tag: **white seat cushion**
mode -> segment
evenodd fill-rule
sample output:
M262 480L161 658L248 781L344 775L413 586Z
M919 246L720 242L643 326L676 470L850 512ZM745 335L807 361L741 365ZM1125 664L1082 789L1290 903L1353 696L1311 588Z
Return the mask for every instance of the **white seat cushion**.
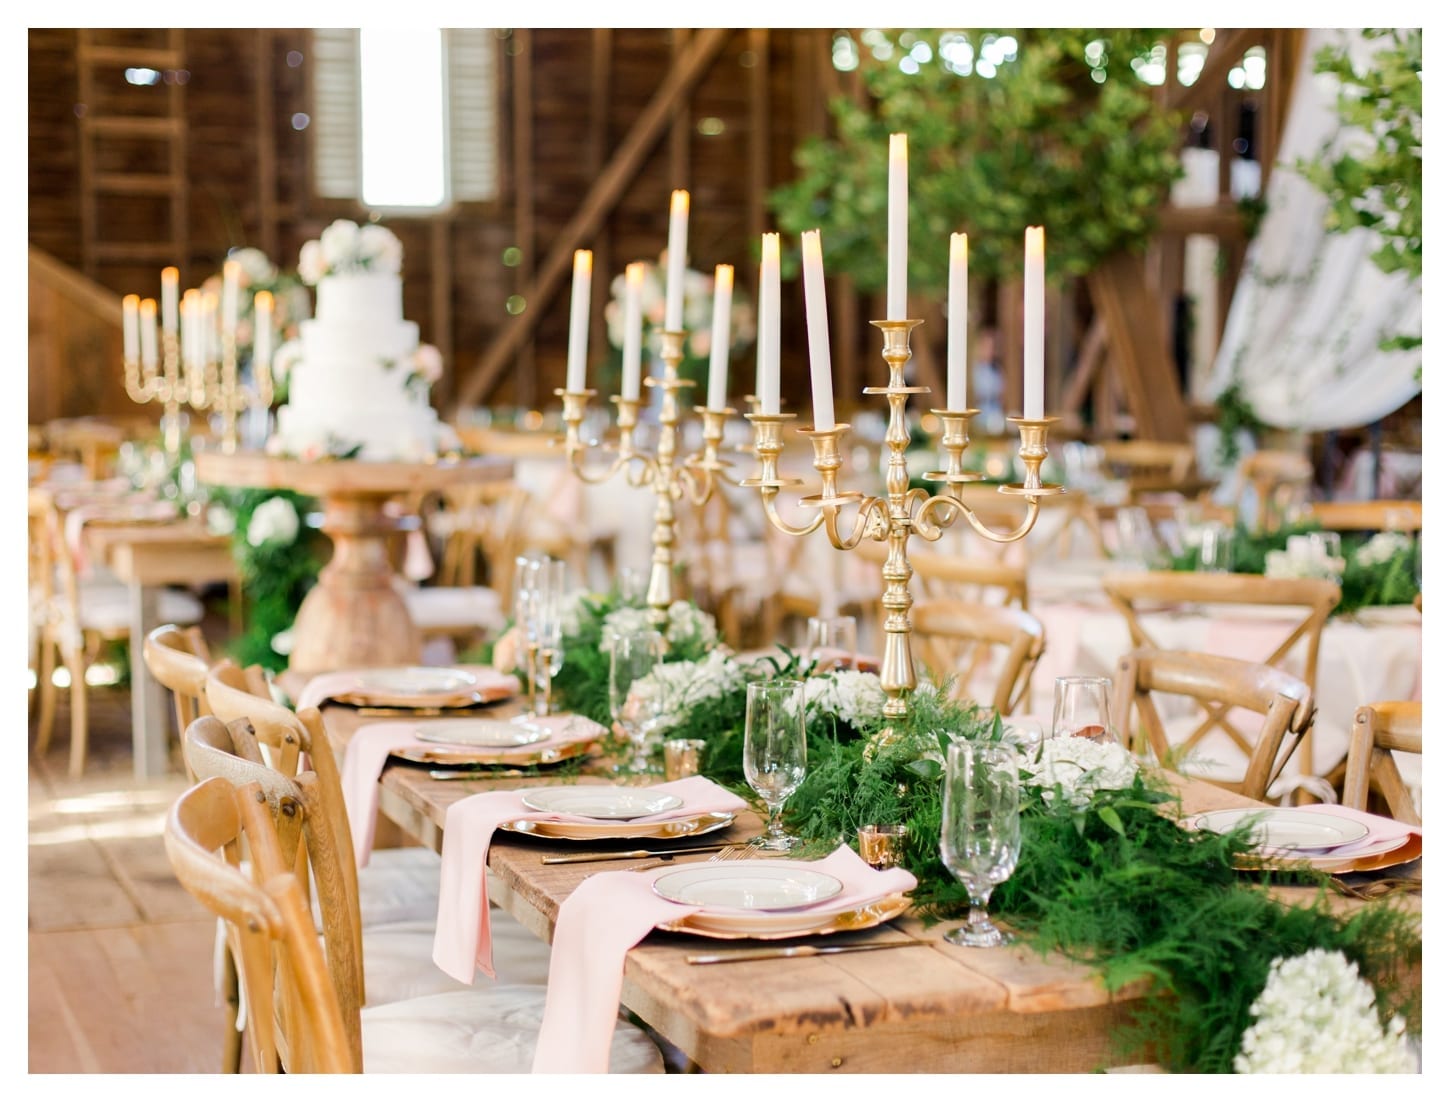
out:
M122 632L129 627L131 617L127 589L123 586L87 586L80 596L80 624L84 629L110 633ZM189 593L163 588L158 597L158 622L185 625L200 623L204 614L204 609L200 601Z
M364 1008L361 1017L364 1073L530 1073L546 994L542 986L502 985L430 996L382 1006ZM641 1029L621 1021L616 1027L611 1048L610 1069L612 1073L663 1073L664 1065L660 1050Z
M432 920L436 918L441 864L439 855L427 847L411 846L376 849L371 854L368 865L358 870L361 921L364 928L414 920Z
M471 989L440 970L432 958L436 917L366 928L363 935L365 989L369 1006L396 1002L441 992ZM490 907L490 922L496 978L479 975L471 987L484 988L505 984L547 984L551 947L497 907Z
M456 628L476 628L492 632L502 631L506 621L499 596L488 587L475 586L471 587L440 587L410 588L403 591L410 616L419 629L424 632Z

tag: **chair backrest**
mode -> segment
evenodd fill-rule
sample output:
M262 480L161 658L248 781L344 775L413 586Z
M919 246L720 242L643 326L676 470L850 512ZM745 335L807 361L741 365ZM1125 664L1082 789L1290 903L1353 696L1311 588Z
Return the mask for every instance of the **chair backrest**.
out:
M1303 681L1268 665L1219 655L1140 648L1120 658L1114 680L1111 712L1113 725L1128 745L1140 748L1144 741L1162 764L1181 762L1215 725L1229 732L1248 760L1241 780L1211 775L1206 780L1261 801L1312 724L1315 711L1311 689ZM1192 733L1171 743L1153 697L1154 692L1195 701L1208 716ZM1244 709L1261 717L1258 731L1245 733L1231 725L1229 709Z
M1341 803L1348 807L1367 810L1371 785L1380 793L1394 819L1418 825L1422 822L1413 797L1400 772L1391 752L1422 755L1422 703L1418 701L1389 701L1365 705L1356 710L1351 734Z
M530 494L526 487L512 481L497 481L446 488L441 494L448 528L436 581L439 586L470 586L478 584L477 568L480 558L488 574L487 584L506 599L512 591L514 560L523 549L526 535Z
M1143 480L1161 487L1184 483L1192 476L1196 463L1195 449L1191 443L1132 439L1100 442L1102 462L1114 476L1130 480Z
M209 665L209 649L200 628L196 626L183 628L173 624L164 624L150 631L143 641L143 657L148 670L155 679L171 692L178 724L177 732L183 732L198 715L206 714L205 681Z
M236 786L222 778L207 778L183 793L169 810L164 827L164 843L173 871L184 888L224 923L248 1011L247 1035L256 1071L358 1072L362 1063L348 1045L342 1015L302 887L290 870L257 785ZM244 850L251 867L250 875L241 868Z
M1422 526L1422 503L1417 500L1382 500L1315 502L1310 505L1308 515L1325 529L1335 531L1400 531L1410 533L1419 531Z
M1101 582L1109 601L1125 619L1133 646L1166 649L1143 622L1143 614L1149 610L1179 607L1279 606L1287 611L1282 634L1272 652L1256 660L1303 680L1311 692L1315 691L1321 638L1325 624L1339 601L1341 587L1328 579L1276 578L1247 574L1177 571L1146 571L1107 574ZM1305 774L1312 774L1312 735L1306 734L1301 741L1301 758ZM1292 655L1303 644L1303 669L1293 667ZM1224 726L1231 738L1242 746L1244 741Z
M1032 672L1043 652L1045 639L1042 622L1024 610L942 598L929 598L915 604L912 609L913 645L919 644L917 657L925 660L930 669L942 676L954 675L953 695L961 699L970 698L974 674L995 669L995 683L990 705L1004 716L1012 714L1026 695Z
M279 842L306 895L316 895L327 961L351 1048L361 1062L360 1010L366 1000L359 889L352 845L339 787L327 784L316 771L307 768L291 776L260 760L255 726L244 716L225 723L214 716L202 716L187 727L182 748L189 768L200 778L219 777L236 784L251 784L271 809ZM309 729L303 743L309 748L317 740Z
M991 605L1012 606L1027 609L1029 604L1027 568L1025 564L1001 561L986 557L954 555L925 549L911 549L909 557L915 577L920 580L921 598L947 598ZM885 544L862 542L856 551L875 561L884 563L886 556Z
M1245 455L1238 468L1236 501L1245 488L1253 488L1256 504L1255 529L1262 532L1277 527L1277 512L1296 498L1305 498L1312 483L1314 471L1312 463L1307 456L1296 452L1277 450L1262 450Z

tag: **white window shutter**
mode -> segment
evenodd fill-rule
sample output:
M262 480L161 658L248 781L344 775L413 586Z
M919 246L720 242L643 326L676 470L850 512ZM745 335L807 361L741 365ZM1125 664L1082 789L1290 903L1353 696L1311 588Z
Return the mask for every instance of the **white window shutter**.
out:
M355 198L359 195L361 174L359 38L357 29L315 29L313 33L313 66L314 100L311 126L313 131L315 187L318 195L331 198Z
M496 46L494 33L487 29L449 29L444 31L445 42L450 180L453 199L460 201L483 201L495 199L498 193Z

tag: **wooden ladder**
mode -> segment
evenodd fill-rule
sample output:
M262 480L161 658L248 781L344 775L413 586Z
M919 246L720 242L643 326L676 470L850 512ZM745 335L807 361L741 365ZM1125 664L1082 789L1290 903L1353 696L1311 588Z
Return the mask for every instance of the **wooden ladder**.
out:
M159 284L159 275L150 275L142 285L139 273L169 265L185 266L188 256L187 130L184 109L184 31L160 28L141 31L78 30L77 57L78 101L85 109L79 120L79 179L82 271L100 283L118 289ZM159 87L126 81L127 69L148 69L157 72Z

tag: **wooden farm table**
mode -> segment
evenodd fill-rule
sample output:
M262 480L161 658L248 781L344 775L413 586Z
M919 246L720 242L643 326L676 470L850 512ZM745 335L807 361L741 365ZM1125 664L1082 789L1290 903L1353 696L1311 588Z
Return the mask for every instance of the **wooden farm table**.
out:
M172 585L192 586L223 580L235 586L238 576L228 537L210 533L201 521L188 519L164 524L128 524L100 521L84 526L84 540L90 560L105 564L128 587L130 655L134 774L139 780L167 773L170 715L167 690L150 675L144 656L145 635L159 625L159 599L161 588Z
M422 462L304 461L252 452L226 453L208 451L196 453L197 476L201 482L218 485L286 489L322 499L324 512L322 529L333 541L333 555L299 609L294 626L295 640L290 664L298 670L315 673L344 668L415 664L420 658L422 639L397 588L387 552L387 537L399 528L399 521L387 515L384 507L389 499L470 482L485 482L509 478L513 462L505 458L479 458Z
M928 928L917 918L902 916L884 928L833 938L837 942L907 936L927 940L927 945L881 952L700 967L685 963L686 954L735 950L735 943L654 932L627 954L621 1001L708 1072L1004 1073L1087 1072L1141 1058L1113 1051L1113 1031L1129 1019L1141 987L1108 995L1094 969L1055 955L1042 958L1024 946L984 950L960 949L941 940L945 927ZM488 852L490 898L548 941L563 900L592 872L630 867L631 861L543 866L542 855L581 851L581 847L497 834ZM440 849L447 807L468 794L540 780L434 780L420 766L392 765L381 775L380 812L435 849ZM1177 779L1186 813L1255 803L1200 781ZM363 721L345 708L328 708L327 727L341 745ZM747 839L760 830L759 818L744 813L728 831L711 837L722 843ZM677 857L677 862L709 859L703 855ZM1419 897L1404 896L1407 905L1419 908Z

